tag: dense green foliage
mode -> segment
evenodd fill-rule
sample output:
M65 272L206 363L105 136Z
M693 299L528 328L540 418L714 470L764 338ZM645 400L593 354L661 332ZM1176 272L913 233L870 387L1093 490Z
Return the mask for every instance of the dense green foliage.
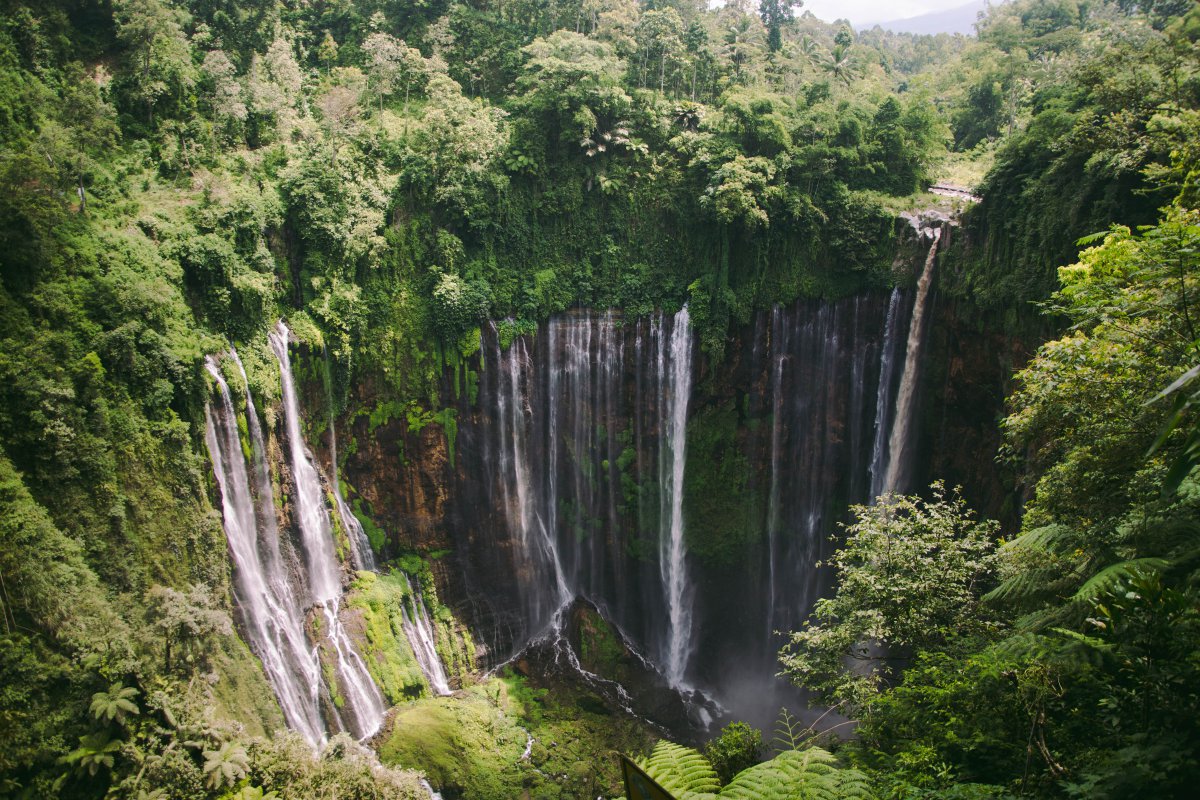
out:
M443 427L453 455L456 419L437 389L444 370L473 356L482 319L510 317L506 337L574 304L620 307L633 314L687 303L708 357L719 358L730 326L769 304L891 286L895 215L948 166L979 170L993 161L943 287L978 307L1016 316L1054 290L1055 266L1077 259L1077 237L1122 224L1066 271L1050 310L1075 326L1023 371L1005 428L1033 491L1020 535L1000 548L995 573L980 541L991 528L963 519L955 501L898 499L862 510L840 561L844 589L798 639L787 666L861 719L849 757L895 795L984 791L1119 798L1142 786L1168 796L1195 781L1197 653L1194 372L1165 397L1153 399L1195 363L1196 204L1200 199L1200 15L1188 3L1025 0L992 8L977 38L904 36L826 25L784 3L605 0L310 4L184 0L3 0L0 18L0 734L0 794L33 797L361 797L417 793L414 775L380 768L340 738L319 759L289 736L256 661L232 629L228 560L203 449L204 355L238 342L264 421L273 423L279 392L263 333L280 316L318 353L335 414ZM689 445L709 463L688 474L689 544L708 565L737 564L761 509L732 450L733 408L689 424ZM417 694L421 682L396 633L396 611L411 598L395 575L364 579L350 601L377 649L376 677L393 700ZM800 774L826 791L861 791L861 780L812 749L742 771L722 795ZM495 796L530 786L579 795L597 787L560 752L533 751L532 762L571 779L544 781L506 739ZM472 786L493 766L484 752L474 773L453 760L476 741L455 730L441 699L408 708L461 750L403 759ZM589 760L603 743L632 750L645 743L611 721L551 702L546 732L568 731ZM474 668L472 645L427 587L445 660L460 677ZM870 638L889 645L893 670L843 676L833 654ZM897 590L875 606L881 564L853 548L896 535L908 548L882 574ZM750 751L731 739L710 752L722 778ZM508 706L477 694L477 723L491 725ZM353 386L371 386L371 407L354 408ZM533 701L520 703L523 724L540 725ZM930 552L955 580L930 578ZM950 524L944 529L913 525L932 514Z
M789 800L793 798L811 798L815 800L872 800L875 796L866 775L855 769L839 767L834 756L823 749L813 746L798 750L785 750L770 760L741 771L723 785L714 766L697 751L666 741L657 744L652 753L638 764L655 782L678 800L703 800L726 797L742 800Z
M382 761L420 768L444 794L484 800L507 800L514 797L544 798L614 796L620 792L620 772L614 753L643 750L651 738L641 723L606 712L603 702L585 688L569 686L540 686L507 671L504 675L476 684L454 698L426 698L400 706L379 750Z
M876 773L895 796L1072 796L1112 799L1150 790L1161 796L1185 796L1199 775L1200 713L1200 553L1195 481L1197 422L1188 386L1195 375L1200 343L1192 321L1200 294L1200 218L1176 207L1139 235L1118 227L1061 272L1062 288L1046 306L1075 324L1063 337L1045 344L1019 377L1005 426L1012 455L1020 454L1032 491L1019 534L991 555L986 527L974 522L960 503L946 504L934 486L934 503L888 497L860 509L835 560L841 581L835 597L819 602L814 624L796 634L781 658L789 675L823 694L860 722L847 757ZM1173 407L1167 400L1171 392L1185 392ZM849 658L866 665L846 670Z

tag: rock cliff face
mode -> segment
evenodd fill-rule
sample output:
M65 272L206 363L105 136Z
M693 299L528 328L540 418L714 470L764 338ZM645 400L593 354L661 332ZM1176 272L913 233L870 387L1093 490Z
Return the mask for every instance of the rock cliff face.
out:
M684 648L675 684L710 689L736 714L766 719L797 696L779 682L776 695L758 688L771 681L781 632L799 627L832 579L819 565L851 503L869 502L888 465L918 278L937 230L943 249L955 234L947 220L920 217L899 236L895 268L900 288L827 301L806 300L762 311L732 331L722 359L713 361L688 340L679 314L628 319L615 312L578 310L555 317L534 335L508 339L496 325L483 327L479 353L443 379L442 403L457 412L454 435L439 424L412 425L406 415L362 415L339 421L338 440L354 443L341 471L363 509L386 534L388 551L431 553L440 595L470 627L487 663L500 663L549 629L562 627L572 600L585 597L640 651L661 666L672 660L671 642ZM1004 383L1025 350L999 332L982 330L963 305L939 301L936 268L915 378L906 490L917 490L934 477L964 486L968 498L986 513L1013 516L1015 495L994 463ZM375 409L383 402L367 386L355 388L351 407ZM680 554L670 551L676 502L682 519ZM672 424L683 400L684 425ZM676 367L687 357L686 382Z

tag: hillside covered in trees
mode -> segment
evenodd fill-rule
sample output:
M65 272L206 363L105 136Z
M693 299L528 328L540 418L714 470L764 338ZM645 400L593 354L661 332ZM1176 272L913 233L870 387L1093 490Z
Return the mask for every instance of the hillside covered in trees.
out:
M781 0L495 0L0 0L0 796L19 798L619 798L621 752L677 798L1188 797L1200 775L1200 11L1188 0L1020 0L992 6L971 36L897 34L826 23Z

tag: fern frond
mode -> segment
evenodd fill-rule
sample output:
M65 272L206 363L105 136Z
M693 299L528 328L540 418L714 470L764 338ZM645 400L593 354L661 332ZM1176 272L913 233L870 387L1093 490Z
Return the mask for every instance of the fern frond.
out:
M1119 584L1139 577L1148 573L1161 572L1170 565L1166 559L1155 557L1148 557L1123 561L1106 567L1085 582L1072 599L1077 602L1093 602L1113 593Z
M717 792L720 787L719 777L710 762L698 751L663 740L658 743L648 758L639 760L639 766L664 789L681 800L697 800L694 796Z
M1032 630L1021 630L994 645L991 649L994 654L1004 660L1023 661L1039 659L1052 649L1051 645L1046 635Z
M869 778L865 773L855 769L844 769L838 771L838 796L840 800L875 800L876 796Z
M814 747L804 750L783 752L770 761L756 765L740 773L719 793L719 797L737 800L873 800L874 796L866 776L856 770L837 769L835 757L826 750Z
M1060 555L1072 552L1076 548L1079 533L1066 525L1051 524L1024 533L1001 546L1000 551L1011 553L1029 551L1042 551L1048 553Z
M1042 567L1023 570L1001 581L998 586L983 596L983 600L990 603L1003 602L1025 603L1054 593L1054 588L1062 582L1062 571L1054 567Z

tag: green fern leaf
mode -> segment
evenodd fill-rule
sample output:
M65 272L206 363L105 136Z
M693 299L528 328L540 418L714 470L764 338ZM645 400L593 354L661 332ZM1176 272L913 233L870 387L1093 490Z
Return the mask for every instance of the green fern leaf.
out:
M1146 574L1165 570L1170 564L1165 558L1148 557L1129 560L1108 566L1089 579L1076 593L1072 600L1079 602L1092 602L1112 593L1120 583L1130 581Z
M658 743L648 758L639 761L639 766L664 789L681 800L698 800L694 796L717 792L720 787L719 779L710 762L700 752L664 740Z
M845 770L837 768L835 757L827 751L815 747L804 750L783 752L770 761L762 763L741 772L719 793L719 797L737 800L873 800L874 796L866 776L856 770Z

